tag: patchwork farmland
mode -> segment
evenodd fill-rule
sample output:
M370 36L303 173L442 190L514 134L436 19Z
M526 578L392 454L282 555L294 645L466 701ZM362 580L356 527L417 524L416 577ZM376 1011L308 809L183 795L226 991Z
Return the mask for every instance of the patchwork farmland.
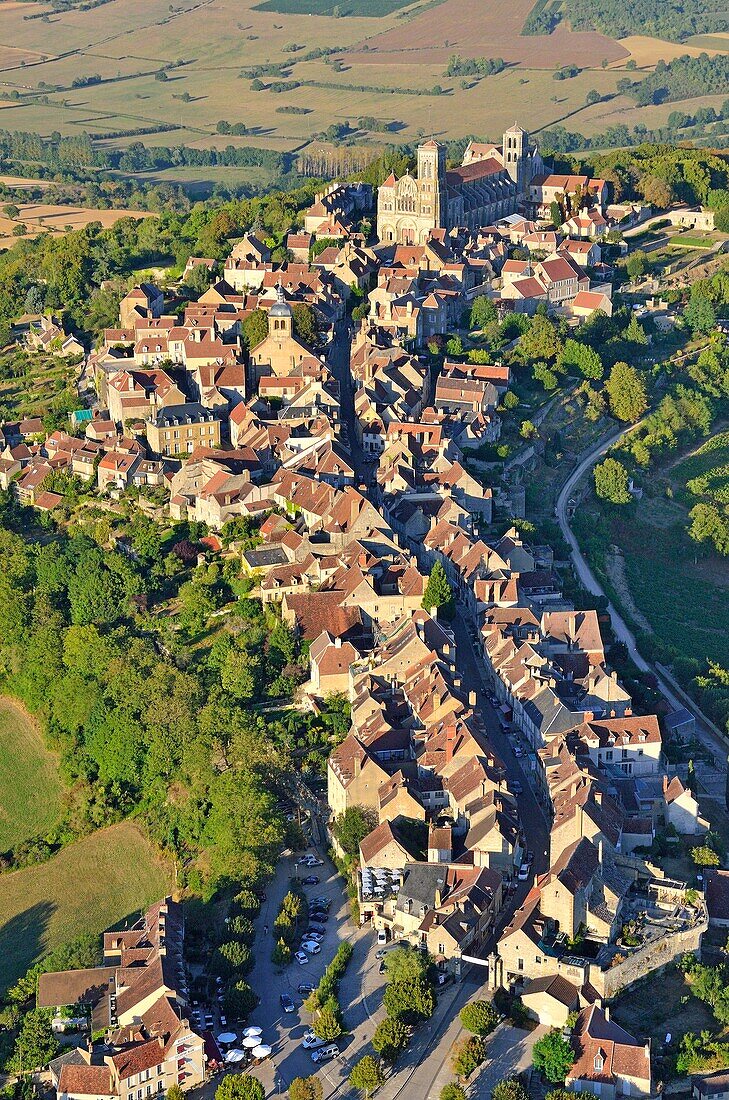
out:
M285 154L305 149L332 127L350 125L367 144L414 142L424 132L445 140L470 134L495 138L517 117L535 133L557 123L591 136L620 121L632 125L663 114L661 107L639 108L617 89L628 63L637 76L678 53L729 50L729 38L717 34L682 45L638 36L620 42L593 31L573 32L563 19L551 34L521 34L534 0L365 0L183 0L172 8L165 0L107 0L100 20L95 11L43 9L43 5L0 1L0 129L78 135L87 132L101 149L122 149L139 140L149 147L183 145L192 148L255 146ZM224 180L265 188L267 176L257 168L191 170L188 177L176 168L174 181L209 186ZM502 58L507 68L497 75L467 80L445 75L450 56ZM573 65L575 76L554 82L555 69ZM374 132L358 125L362 118L377 120ZM600 101L587 104L587 94L596 92Z

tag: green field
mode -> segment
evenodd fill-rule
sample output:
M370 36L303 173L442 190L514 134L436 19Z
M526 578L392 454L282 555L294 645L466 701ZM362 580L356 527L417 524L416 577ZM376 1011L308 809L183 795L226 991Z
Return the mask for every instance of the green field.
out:
M169 891L172 877L146 838L132 823L124 822L100 831L69 846L48 862L0 877L0 993L45 953L85 933L99 933L132 915Z
M20 842L45 831L53 825L59 813L62 790L55 759L45 748L40 734L32 720L13 701L0 698L0 851L7 851Z
M700 235L693 233L684 233L671 237L670 242L671 247L695 248L706 249L711 248L716 242L714 238L710 235Z

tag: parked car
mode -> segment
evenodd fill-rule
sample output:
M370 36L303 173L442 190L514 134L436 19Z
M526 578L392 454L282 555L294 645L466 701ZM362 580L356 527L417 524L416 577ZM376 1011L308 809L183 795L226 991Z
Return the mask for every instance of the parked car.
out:
M320 945L316 941L310 940L305 940L301 945L303 950L308 954L312 955L320 953L321 949Z
M513 750L515 757L520 758L524 757L524 752L520 745L515 745Z
M320 884L320 877L311 875L313 876L308 876L303 879L303 885L308 886L314 886Z
M388 938L386 930L380 929L377 934L377 941L378 945L386 945Z
M290 995L286 993L282 993L280 996L280 1003L285 1013L293 1013L295 1010L295 1004Z
M331 899L323 895L319 895L311 899L312 904L317 904L328 910L331 906Z
M309 932L313 932L321 935L323 939L326 932L326 927L318 923L311 923L307 932L307 938L309 938Z
M312 856L307 862L309 867L319 867L324 865L324 861L316 857L317 856Z
M220 1024L223 1029L227 1028L227 1019L225 1015L221 1013L220 1018Z
M531 863L525 862L520 868L518 873L518 877L519 881L527 881L530 875L531 871Z
M382 974L386 972L386 965L384 960L383 958L380 962L379 967L379 973Z
M300 965L306 965L309 961L309 957L305 952L300 950L301 951L296 952L294 956L296 960Z
M312 941L319 944L325 939L324 934L312 928L308 928L306 933L306 937L307 941Z
M315 905L311 905L309 908L309 915L311 919L321 920L324 924L329 918L329 912L326 908Z
M523 790L522 784L518 781L512 781L509 783L511 790L514 794L521 794Z
M306 853L297 859L296 863L300 866L308 865L312 859L317 858L311 853Z
M313 1051L311 1055L312 1060L316 1063L320 1063L328 1061L338 1056L340 1052L338 1047L336 1044L332 1043Z
M445 986L450 983L453 979L453 975L448 972L444 971L439 971L437 974L437 984L439 988Z
M300 982L297 987L297 992L301 995L307 996L313 992L316 987L314 984L307 982Z
M305 1032L303 1037L302 1044L306 1049L314 1050L326 1045L327 1041L320 1038L310 1029Z
M210 1013L205 1013L205 1025L209 1028L213 1027L214 1021L214 1016Z

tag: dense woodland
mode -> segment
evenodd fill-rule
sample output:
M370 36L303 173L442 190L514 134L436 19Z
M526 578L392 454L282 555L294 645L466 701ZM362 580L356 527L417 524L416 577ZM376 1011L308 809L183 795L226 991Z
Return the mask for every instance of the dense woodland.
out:
M729 89L729 55L710 56L703 52L699 57L681 56L668 63L659 60L653 71L631 86L625 89L635 99L638 106L642 106L715 94L725 94ZM618 86L618 92L623 84L631 85L626 77Z
M70 791L57 828L1 857L4 869L42 860L74 837L127 815L141 815L154 839L180 864L180 883L205 891L229 882L261 882L273 869L287 826L278 800L290 791L291 770L322 768L330 733L345 733L340 705L316 721L294 715L268 721L254 706L269 699L290 699L307 668L306 654L276 613L244 595L248 586L239 577L239 558L197 565L202 531L183 523L164 534L138 511L119 529L119 519L90 508L65 533L46 528L42 543L32 515L3 494L0 498L0 551L4 565L0 588L0 687L20 698L43 722L50 745L60 753L61 774ZM124 549L109 550L120 533L125 533ZM66 484L67 499L73 504L74 485ZM223 536L242 535L237 524Z
M613 38L621 38L634 34L654 36L675 41L682 41L692 35L726 30L726 5L720 0L632 0L631 4L622 0L566 0L565 7L567 18L574 30L596 29Z

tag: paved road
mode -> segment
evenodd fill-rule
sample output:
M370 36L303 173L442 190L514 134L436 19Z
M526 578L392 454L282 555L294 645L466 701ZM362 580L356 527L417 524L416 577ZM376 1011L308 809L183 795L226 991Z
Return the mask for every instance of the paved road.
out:
M591 570L570 527L567 514L568 501L581 480L595 464L618 440L639 425L628 425L616 431L603 442L598 444L583 455L566 481L557 498L555 514L563 535L569 544L576 573L581 582L593 595L606 596L604 589ZM680 709L686 706L659 670L644 659L638 650L635 636L610 600L608 608L616 638L625 644L632 659L638 668L655 676L661 691L673 708ZM705 723L696 712L692 711L696 719L696 731L699 739L722 760L726 754L726 744Z

